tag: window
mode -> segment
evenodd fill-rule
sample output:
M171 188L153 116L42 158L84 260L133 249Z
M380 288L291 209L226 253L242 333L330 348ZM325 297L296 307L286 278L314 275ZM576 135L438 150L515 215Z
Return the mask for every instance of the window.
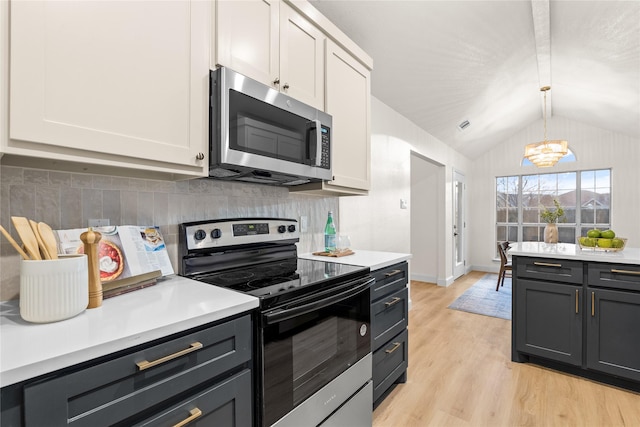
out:
M540 221L540 213L544 208L555 209L553 201L556 198L565 211L565 220L558 223L559 242L575 244L577 236L586 235L586 231L593 228L604 229L610 228L611 169L598 170L498 177L496 179L496 241L543 241L545 223Z

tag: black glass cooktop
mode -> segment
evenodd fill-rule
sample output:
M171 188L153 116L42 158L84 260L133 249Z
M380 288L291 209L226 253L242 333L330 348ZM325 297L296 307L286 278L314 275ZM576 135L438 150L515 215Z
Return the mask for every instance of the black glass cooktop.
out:
M276 297L282 295L302 292L307 292L316 287L329 287L338 280L348 279L348 276L365 276L370 270L366 267L294 258L289 259L237 268L197 276L193 279L214 285L228 288L262 298Z

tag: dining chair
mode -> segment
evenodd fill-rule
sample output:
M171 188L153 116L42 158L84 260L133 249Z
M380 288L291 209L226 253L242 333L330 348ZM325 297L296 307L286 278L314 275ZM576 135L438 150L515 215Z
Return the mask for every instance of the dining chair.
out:
M508 273L508 277L512 277L512 263L508 260L506 252L509 247L509 241L499 242L497 245L498 251L500 258L500 267L496 289L497 292L500 286L503 286L505 277Z

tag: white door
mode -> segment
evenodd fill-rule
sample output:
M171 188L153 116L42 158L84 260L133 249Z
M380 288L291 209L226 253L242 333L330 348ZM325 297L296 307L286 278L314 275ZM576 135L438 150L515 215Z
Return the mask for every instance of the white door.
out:
M465 260L465 235L466 231L465 212L465 176L456 171L453 171L453 258L453 273L454 279L459 277L465 274L466 261Z

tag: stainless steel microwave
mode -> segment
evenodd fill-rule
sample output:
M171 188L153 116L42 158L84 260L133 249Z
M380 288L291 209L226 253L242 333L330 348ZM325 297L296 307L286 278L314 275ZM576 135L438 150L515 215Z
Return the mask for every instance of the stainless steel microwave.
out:
M332 179L331 162L331 137L332 117L324 112L303 103L276 90L225 67L210 71L210 159L209 176L213 178L266 184L291 186L317 181Z

